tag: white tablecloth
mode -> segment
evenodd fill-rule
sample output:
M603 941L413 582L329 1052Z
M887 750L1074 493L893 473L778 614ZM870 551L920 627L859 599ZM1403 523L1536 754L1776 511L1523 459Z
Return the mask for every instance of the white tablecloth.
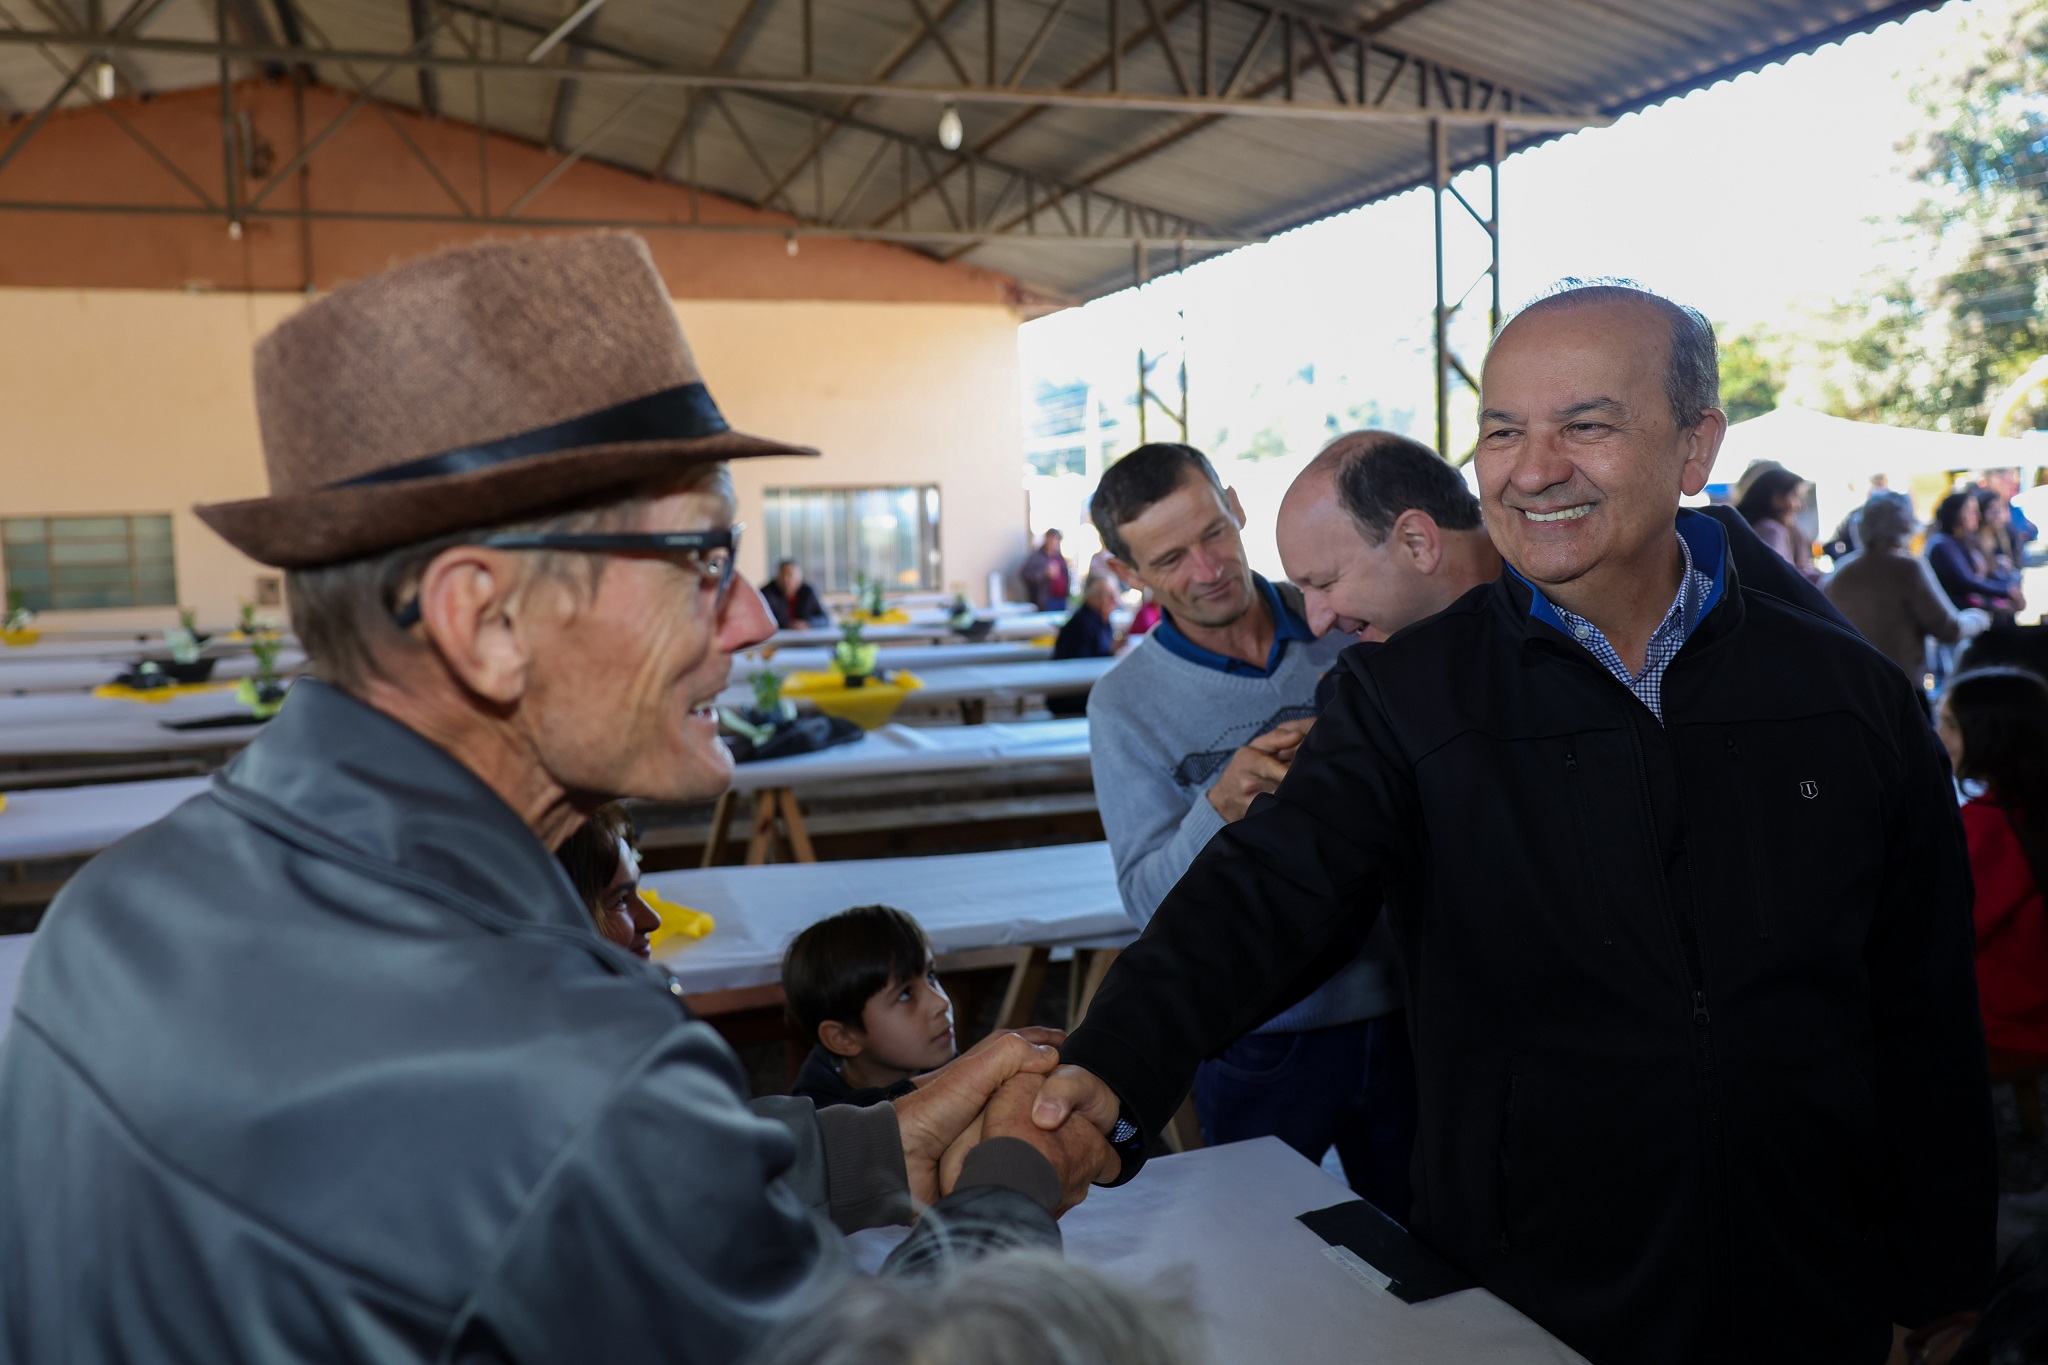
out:
M1095 1190L1060 1223L1068 1258L1184 1303L1207 1327L1215 1365L1422 1365L1428 1361L1451 1365L1583 1365L1583 1358L1484 1289L1473 1289L1412 1305L1360 1279L1331 1258L1321 1238L1296 1221L1296 1215L1355 1198L1350 1191L1279 1140L1268 1137L1151 1160L1135 1180L1119 1188ZM859 1262L872 1270L904 1234L899 1229L877 1229L852 1237Z
M691 993L762 985L778 980L781 954L798 931L822 918L859 904L892 904L910 913L926 928L938 953L1011 944L1052 945L1128 938L1136 933L1122 907L1106 842L983 853L806 864L725 867L654 874L645 879L663 898L714 915L718 925L706 939L668 945L661 959Z
M85 692L111 681L138 658L161 651L136 649L107 658L57 656L23 659L0 653L0 694L28 694L52 692ZM255 674L257 665L252 654L221 655L214 669L213 680L234 680ZM281 653L276 665L282 674L295 673L303 668L307 660L302 652L292 648Z
M905 705L948 703L972 699L991 701L1012 700L1029 696L1063 696L1087 692L1116 661L1113 657L988 664L936 668L918 672L920 688L905 695ZM717 698L717 705L740 709L752 704L751 685L741 683L729 687ZM805 698L797 697L800 708L806 705Z
M915 624L871 625L864 628L864 639L871 644L890 645L908 642L942 642L950 638L958 638L943 621L929 624ZM823 627L806 627L778 630L767 644L777 647L833 646L841 640L841 629L837 626Z
M991 622L991 629L983 639L998 641L1026 640L1056 634L1069 612L1034 612L993 614L985 609L977 613L978 619ZM909 624L866 626L863 637L870 643L889 644L913 641L943 641L962 638L953 633L943 613L915 611ZM768 643L778 646L835 645L841 637L840 626L779 630Z
M202 718L242 711L230 687L149 703L97 698L85 693L58 693L0 697L0 757L63 754L119 754L170 751L245 743L259 731L256 725L181 731L166 728L159 722Z
M940 773L999 768L1015 764L1053 762L1086 765L1089 749L1087 720L1081 718L1051 721L920 728L891 723L870 732L854 743L807 755L742 764L736 767L731 789L740 792L783 786L796 787L906 773Z
M980 665L1026 663L1051 659L1051 647L1023 642L891 646L881 660L888 669L907 669L921 674L932 669ZM832 650L821 645L791 648L773 647L773 658L762 658L760 651L752 651L734 660L731 677L740 683L769 668L787 673L794 671L824 671L832 668Z
M817 783L917 772L942 773L1001 767L1011 763L1057 761L1085 764L1088 755L1086 720L1004 724L934 730L891 725L867 735L858 743L799 758L743 765L736 770L735 790L750 791L767 785L803 787ZM15 792L0 815L0 861L94 853L168 812L206 787L209 778L194 777ZM53 703L38 709L63 712L62 702L91 702L94 698L0 698L0 709L14 702ZM255 727L195 734L254 736ZM12 731L0 731L0 753L12 749ZM154 713L159 707L134 704L98 703Z
M1095 843L987 853L832 863L731 867L653 874L646 879L662 896L716 916L718 926L708 938L670 946L662 960L691 993L768 984L778 979L781 953L797 932L812 922L857 904L890 903L911 912L925 926L939 952L1011 944L1116 943L1135 936L1119 897L1107 844ZM33 935L0 936L0 1035L4 1033L15 985ZM205 786L205 778L129 786L173 789L158 815ZM10 797L10 809L0 815L0 837L17 812ZM81 789L96 794L112 788Z
M195 777L18 792L8 795L6 810L0 810L0 862L92 854L168 814L172 809L205 790L211 779Z

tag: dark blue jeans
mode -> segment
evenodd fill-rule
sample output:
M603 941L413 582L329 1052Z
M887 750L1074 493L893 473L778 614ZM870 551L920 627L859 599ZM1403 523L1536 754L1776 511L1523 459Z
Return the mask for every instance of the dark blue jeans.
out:
M1403 1011L1373 1019L1309 1032L1249 1033L1199 1067L1193 1093L1205 1143L1213 1145L1262 1136L1277 1136L1315 1163L1334 1145L1353 1191L1405 1226L1410 1206L1410 1163L1416 1124L1414 1065Z

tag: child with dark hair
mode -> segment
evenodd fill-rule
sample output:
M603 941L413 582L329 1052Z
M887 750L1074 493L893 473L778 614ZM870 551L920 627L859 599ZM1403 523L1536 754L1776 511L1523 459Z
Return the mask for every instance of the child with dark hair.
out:
M1962 810L1975 888L1976 967L1987 1045L1996 1050L2048 1054L2048 912L2041 891L2048 882L2048 682L2028 671L1995 667L1959 675L1947 685L1937 713L1937 728L1960 780L1980 787Z
M871 1105L913 1090L912 1078L945 1065L956 1055L951 1002L936 976L929 939L914 917L892 906L872 905L852 908L808 927L790 945L783 959L782 980L792 1021L814 1044L790 1093L812 1099L819 1108L837 1104Z
M632 822L620 805L608 804L597 810L557 851L557 860L562 864L600 935L644 959L652 956L649 935L662 924L659 916L639 893L639 858Z

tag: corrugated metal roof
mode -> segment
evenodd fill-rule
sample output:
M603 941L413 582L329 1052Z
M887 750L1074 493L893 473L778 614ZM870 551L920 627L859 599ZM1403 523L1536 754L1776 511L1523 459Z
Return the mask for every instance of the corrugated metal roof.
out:
M799 78L920 89L987 87L993 32L995 86L1109 94L1111 24L1120 36L1114 90L1124 98L1219 92L1241 64L1237 96L1329 108L1333 82L1383 109L1620 114L1933 6L1933 0L1384 0L1282 4L1222 0L607 0L528 74L440 70L426 81L407 69L384 77L378 97L417 107L431 86L441 116L474 122L481 90L492 129L635 170L682 178L692 156L703 188L837 229L939 233L913 248L995 269L1058 298L1090 298L1132 282L1132 232L1158 240L1255 238L1430 181L1433 160L1427 123L1262 117L1172 109L996 103L967 90L958 105L973 166L937 147L938 101L930 94L731 89L707 96L682 85L639 86L598 72L651 71ZM443 60L521 58L579 7L581 0L228 0L232 42L281 48L296 31L316 77L346 91L382 68L321 59L320 50L398 53L416 42L415 22L438 24L423 50ZM136 43L215 42L215 0L101 1L109 26ZM82 48L0 45L0 100L20 118L52 101ZM156 49L115 53L124 84L152 92L209 85L220 79L218 58ZM45 31L87 32L87 0L30 0ZM1454 163L1483 157L1489 131L1462 123L1450 133ZM1042 234L1100 233L1089 246L1031 241L1027 221ZM1510 150L1557 135L1555 128L1509 130ZM1171 268L1176 251L1151 251L1147 269ZM90 90L73 89L59 105L87 102Z

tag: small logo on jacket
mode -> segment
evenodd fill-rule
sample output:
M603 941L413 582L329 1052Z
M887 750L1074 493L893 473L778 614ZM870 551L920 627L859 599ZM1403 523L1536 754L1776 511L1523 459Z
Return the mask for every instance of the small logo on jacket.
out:
M1810 780L1799 782L1799 792L1802 797L1809 800L1817 798L1819 789L1817 782Z

